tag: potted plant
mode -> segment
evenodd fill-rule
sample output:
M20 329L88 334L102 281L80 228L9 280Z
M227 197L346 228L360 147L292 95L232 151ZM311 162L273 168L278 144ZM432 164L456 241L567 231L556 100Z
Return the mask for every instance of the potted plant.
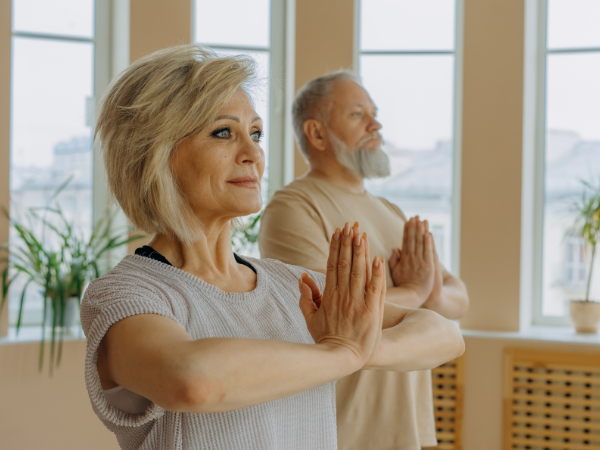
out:
M596 188L590 183L583 181L584 191L580 200L574 204L574 209L577 214L575 222L573 226L573 231L579 236L583 238L589 259L589 269L586 283L585 300L571 300L569 306L571 319L575 326L577 332L582 333L596 333L598 329L598 324L600 321L600 303L595 301L590 301L590 292L597 246L600 236L600 185Z
M36 208L29 209L22 220L10 219L10 224L16 232L17 238L16 242L2 244L0 250L6 254L2 261L6 264L1 274L2 296L0 307L1 312L10 286L17 279L21 278L24 283L19 294L20 302L16 325L17 334L21 326L26 295L30 286L36 286L44 297L43 319L41 324L42 332L39 357L39 370L43 367L46 331L49 327L50 351L50 372L60 364L63 338L69 327L75 325L75 321L84 289L91 280L100 276L105 272L100 263L102 256L107 252L140 238L139 236L114 235L113 224L114 214L105 216L95 224L90 237L86 239L74 230L73 224L69 223L58 204L54 207ZM66 183L53 195L51 201L65 187Z

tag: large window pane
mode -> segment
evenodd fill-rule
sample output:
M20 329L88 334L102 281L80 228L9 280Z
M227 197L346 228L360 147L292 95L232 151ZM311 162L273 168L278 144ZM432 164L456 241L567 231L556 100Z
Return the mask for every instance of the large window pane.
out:
M91 130L86 117L87 106L93 91L93 43L87 43L13 37L11 150L11 217L20 218L28 208L47 206L52 195L61 184L71 176L72 180L53 203L59 202L67 219L74 224L76 230L86 236L91 232L92 210L92 161ZM40 319L42 307L41 299L35 297L35 289L31 289L26 305L33 312L25 317L27 323L34 323ZM10 295L11 312L17 313L19 286L13 286ZM11 234L11 246L17 243L16 236Z
M211 0L195 0L195 41L200 43L236 47L255 47L268 48L270 44L270 0L221 0L217 1Z
M13 31L22 32L74 36L91 38L94 34L94 0L13 0Z
M545 159L545 192L542 314L548 316L566 316L568 300L583 298L588 265L582 241L570 231L575 215L572 209L573 202L579 198L583 190L581 179L590 181L597 185L600 181L600 91L600 57L600 53L549 54L547 58L547 113L547 125ZM592 297L600 299L600 283L592 284Z
M547 45L549 49L600 47L600 1L596 0L548 0Z
M392 173L389 178L367 181L367 187L373 194L382 196L399 206L409 217L417 214L430 221L440 259L449 268L451 263L451 248L453 149L452 143L454 74L454 55L417 56L395 55L362 55L360 60L361 74L365 86L379 109L378 116L383 126L382 133L385 142L384 149L391 159Z
M402 50L407 51L434 50L453 50L455 38L455 0L361 0L360 23L360 51Z

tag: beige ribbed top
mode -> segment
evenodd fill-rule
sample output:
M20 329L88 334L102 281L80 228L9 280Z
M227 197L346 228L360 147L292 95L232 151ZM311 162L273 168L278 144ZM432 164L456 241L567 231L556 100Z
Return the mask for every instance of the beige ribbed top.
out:
M145 257L133 255L125 258L109 273L91 283L84 296L81 309L82 325L88 340L85 368L85 379L93 409L107 428L114 432L122 449L140 449L281 450L336 449L335 382L329 383L293 396L229 412L202 414L171 412L151 402L144 414L130 414L118 409L107 401L102 389L96 365L98 345L111 325L131 315L152 313L167 317L175 321L195 339L219 337L271 339L310 344L314 343L298 305L298 278L307 271L324 290L324 275L272 260L259 260L244 257L257 270L257 287L249 293L227 293L182 270Z

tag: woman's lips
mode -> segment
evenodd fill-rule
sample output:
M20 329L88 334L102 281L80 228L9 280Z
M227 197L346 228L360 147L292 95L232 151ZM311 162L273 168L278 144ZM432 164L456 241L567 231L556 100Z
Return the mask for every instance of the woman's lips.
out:
M257 188L259 187L258 182L258 178L256 177L248 176L246 177L241 177L237 178L227 181L227 183L231 184L238 187L251 188Z

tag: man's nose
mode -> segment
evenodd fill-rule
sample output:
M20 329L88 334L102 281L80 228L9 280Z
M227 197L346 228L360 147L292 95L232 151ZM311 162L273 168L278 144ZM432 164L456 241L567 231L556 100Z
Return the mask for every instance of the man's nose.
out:
M382 124L379 122L374 118L371 121L370 125L369 123L369 130L370 132L374 132L379 130L382 128Z

